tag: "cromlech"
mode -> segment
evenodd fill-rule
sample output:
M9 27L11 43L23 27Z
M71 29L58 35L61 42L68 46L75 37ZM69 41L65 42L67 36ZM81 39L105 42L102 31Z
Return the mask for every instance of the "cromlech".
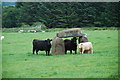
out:
M64 30L57 33L56 32L56 37L53 38L52 43L52 54L55 55L61 55L65 54L65 47L64 40L61 38L75 37L80 37L84 35L81 30L80 28L71 28L73 29Z

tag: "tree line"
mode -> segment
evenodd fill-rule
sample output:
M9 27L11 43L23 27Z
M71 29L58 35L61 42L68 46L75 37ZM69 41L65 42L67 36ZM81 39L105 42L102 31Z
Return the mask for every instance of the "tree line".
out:
M32 26L34 23L39 22L43 24L49 28L65 28L82 27L95 27L93 26L100 27L118 27L119 25L119 18L120 12L119 14L120 9L119 4L118 2L108 2L110 3L101 2L97 3L99 2L16 2L16 5L14 6L2 6L2 27L10 28L15 27L20 27L23 25L27 25Z

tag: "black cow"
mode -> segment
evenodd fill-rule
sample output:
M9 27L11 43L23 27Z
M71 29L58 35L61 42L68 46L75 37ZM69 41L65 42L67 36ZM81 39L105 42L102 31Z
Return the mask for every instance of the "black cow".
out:
M49 39L45 40L40 40L34 39L33 42L33 55L35 50L37 55L39 50L42 51L46 51L46 57L48 55L49 56L51 45L50 41L53 41Z
M76 37L73 37L71 40L67 39L64 40L65 48L65 54L67 54L67 50L70 50L71 55L72 54L72 50L76 52L75 53L76 55L77 47L77 43L76 39L77 41Z

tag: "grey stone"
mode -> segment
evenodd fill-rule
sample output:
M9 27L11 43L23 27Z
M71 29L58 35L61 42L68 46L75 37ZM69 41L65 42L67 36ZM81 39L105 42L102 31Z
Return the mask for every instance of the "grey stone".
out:
M65 50L64 41L63 39L58 37L54 37L52 41L52 54L55 55L61 55L65 54Z
M56 36L61 38L70 37L78 37L83 35L80 28L71 28L73 29L64 30L57 33Z

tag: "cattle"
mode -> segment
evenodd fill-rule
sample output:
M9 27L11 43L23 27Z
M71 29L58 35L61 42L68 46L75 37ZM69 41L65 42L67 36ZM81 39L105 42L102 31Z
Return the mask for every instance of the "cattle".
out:
M38 32L35 30L28 30L28 32L34 33Z
M39 50L42 51L46 51L46 56L49 56L51 45L51 43L49 42L53 41L49 39L45 40L40 40L34 39L32 43L33 43L33 53L34 55L35 50L37 55Z
M25 30L19 30L18 33L20 33L27 32Z
M91 53L93 53L93 47L91 42L86 42L78 44L78 49L79 47L81 55L82 54L86 52L84 51L87 51Z
M40 32L44 32L46 31L42 31Z
M83 34L85 35L79 37L78 42L79 43L88 42L88 38L87 34Z
M2 36L1 35L0 40L3 40L4 38L4 36Z
M70 54L72 54L72 50L76 52L75 53L76 55L77 47L77 40L76 42L77 38L75 37L74 36L71 40L67 39L64 40L65 48L65 54L67 54L67 50L71 51L70 52Z

